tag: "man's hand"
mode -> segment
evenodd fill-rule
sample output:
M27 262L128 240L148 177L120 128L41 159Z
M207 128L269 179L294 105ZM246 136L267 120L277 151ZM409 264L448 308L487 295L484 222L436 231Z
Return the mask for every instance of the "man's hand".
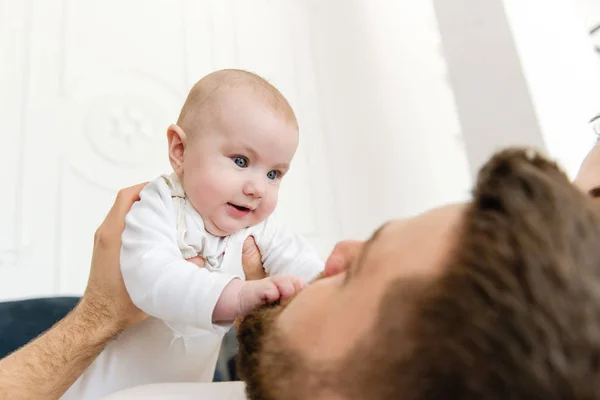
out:
M121 235L125 227L125 218L134 202L138 201L140 193L146 183L120 190L114 204L103 222L95 233L91 269L87 287L78 308L82 308L90 317L102 318L104 323L123 329L148 317L133 304L125 288L120 268Z
M333 250L326 262L323 274L324 278L336 275L347 270L349 266L360 252L365 242L356 240L347 240L338 243Z
M242 252L242 264L245 275L247 281L265 279L267 275L263 267L262 261L262 257L253 237L249 236L244 242Z
M261 255L253 237L249 236L244 242L242 252L242 266L245 274L246 280L256 280L265 278L267 275L263 268ZM200 256L196 256L186 260L193 263L200 267L205 267L205 260Z
M186 260L198 266L199 267L204 267L205 265L205 261L200 255L187 259Z
M120 270L120 257L121 237L125 224L125 217L133 203L139 199L139 193L146 184L141 184L121 191L106 218L95 234L91 269L87 287L81 301L75 309L48 331L23 347L0 361L0 399L52 400L60 398L105 347L112 338L129 325L143 319L147 316L134 306L126 290Z

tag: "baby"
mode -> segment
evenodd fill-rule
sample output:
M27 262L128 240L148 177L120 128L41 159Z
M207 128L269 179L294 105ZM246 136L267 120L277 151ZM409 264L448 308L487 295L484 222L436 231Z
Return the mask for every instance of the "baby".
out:
M302 285L298 278L278 275L286 272L310 281L322 270L322 263L307 242L284 227L277 224L271 216L276 206L280 184L289 168L298 144L298 126L293 111L284 97L265 80L249 72L225 70L211 74L199 81L190 92L177 123L168 128L169 158L174 172L150 183L142 192L140 202L134 205L128 216L121 256L122 270L126 286L135 304L144 311L169 323L219 331L218 323L230 322L264 303L278 300L282 291L293 292ZM262 255L265 268L273 277L258 281L244 281L241 260L242 243L250 234L254 237ZM184 260L199 256L205 259L207 268L201 269Z
M121 253L121 268L126 287L134 303L152 317L125 332L107 347L94 363L66 394L65 398L97 398L120 389L147 383L191 381L211 381L222 337L236 317L245 315L260 305L289 297L323 271L323 263L307 241L276 221L273 215L277 203L280 184L289 168L298 145L298 124L292 108L277 89L257 75L239 70L223 70L207 75L191 89L176 124L168 128L169 157L173 173L159 177L147 185L127 216ZM264 267L270 277L255 281L245 281L241 260L243 242L252 235L261 253ZM189 260L198 257L205 259L205 268L200 268Z

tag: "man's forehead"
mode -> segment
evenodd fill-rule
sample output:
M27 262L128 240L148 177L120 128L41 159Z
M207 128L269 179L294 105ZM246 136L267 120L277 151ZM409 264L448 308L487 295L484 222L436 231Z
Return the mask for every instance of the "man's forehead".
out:
M598 179L598 172L600 169L600 144L596 144L583 161L575 178L574 183L585 192L587 192L595 187L600 185L600 179Z
M381 226L372 236L370 241L377 242L377 241L386 242L389 240L399 239L409 233L413 233L407 239L411 237L424 235L428 233L432 236L443 235L451 225L456 223L462 215L468 203L459 203L447 205L427 211L414 217L390 221Z
M467 204L452 204L432 210L412 218L388 222L376 231L365 248L365 262L369 264L368 268L373 270L380 269L387 275L398 277L437 271L447 257L459 234L459 227Z

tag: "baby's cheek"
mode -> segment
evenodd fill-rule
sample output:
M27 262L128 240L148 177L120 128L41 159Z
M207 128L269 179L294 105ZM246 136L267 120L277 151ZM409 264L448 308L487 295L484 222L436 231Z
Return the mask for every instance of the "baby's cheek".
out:
M199 175L194 169L184 171L184 188L188 196L194 194L198 191L198 187L200 182Z
M265 208L267 213L270 214L274 211L277 205L278 201L278 192L274 192L276 193L270 193L268 197L265 200Z
M272 214L275 208L274 205L264 205L264 207L261 206L260 210L257 216L257 223L261 222L269 218Z
M204 174L191 175L190 184L190 189L186 191L190 199L206 203L210 199L216 199L220 197L223 190L223 185L219 183L219 181L210 175Z

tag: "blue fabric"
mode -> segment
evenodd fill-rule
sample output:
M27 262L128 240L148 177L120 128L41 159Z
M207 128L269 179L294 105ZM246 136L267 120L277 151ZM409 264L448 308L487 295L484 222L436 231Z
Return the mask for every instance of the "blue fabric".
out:
M5 302L0 303L0 359L21 347L47 330L71 311L79 301L79 297L54 297L50 298L40 298L25 300Z
M8 355L18 349L49 329L57 322L66 316L76 305L80 298L78 297L53 297L49 298L40 298L16 301L4 302L0 302L0 359ZM223 375L221 371L216 370L214 377L215 382L223 381ZM228 367L232 376L235 374L235 364L234 360L229 360Z

